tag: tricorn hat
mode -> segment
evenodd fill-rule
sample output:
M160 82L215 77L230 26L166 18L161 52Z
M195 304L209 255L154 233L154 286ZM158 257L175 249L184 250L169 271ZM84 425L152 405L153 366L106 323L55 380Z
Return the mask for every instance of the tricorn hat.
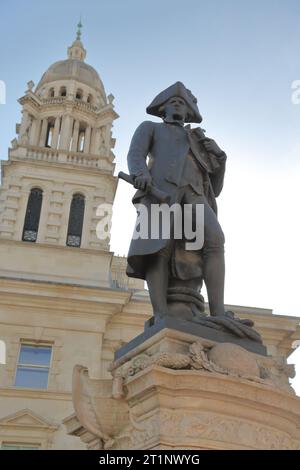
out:
M166 103L171 97L177 96L183 98L188 106L190 111L188 115L185 120L187 122L191 122L200 123L202 120L197 104L197 100L195 96L185 87L183 83L178 81L157 95L152 102L146 109L147 113L155 116L162 117L162 110L160 109L164 103Z

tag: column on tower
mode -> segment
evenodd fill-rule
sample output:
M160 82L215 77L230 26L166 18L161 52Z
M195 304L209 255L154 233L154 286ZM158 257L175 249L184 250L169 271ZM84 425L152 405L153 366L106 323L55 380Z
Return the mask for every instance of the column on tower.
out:
M91 154L95 154L95 143L96 133L96 129L93 127L91 130L90 148L90 152Z
M80 124L78 120L75 120L73 132L72 141L72 149L71 147L72 152L77 152L78 150L78 144L79 130Z
M111 137L111 126L109 125L107 125L105 131L105 139L104 137L105 142L104 147L105 145L105 156L108 156L109 152Z
M94 149L93 153L95 154L99 154L99 151L101 143L101 127L100 129L99 127L94 129L95 133L94 142Z
M42 125L40 137L39 144L40 147L45 147L46 143L47 130L48 126L48 119L46 118L45 117L42 121Z
M61 135L59 147L63 150L69 150L71 137L73 119L71 115L67 114L63 116L62 120Z
M91 126L88 125L86 128L85 133L84 146L84 150L83 148L84 153L89 153L90 146L91 130Z
M37 146L39 142L39 136L41 128L41 122L42 122L40 118L35 118L32 125L29 143L33 146Z
M59 136L60 129L61 117L56 117L54 127L53 137L52 139L51 146L53 149L57 149Z
M19 133L19 138L20 140L26 131L28 125L29 119L29 115L28 111L24 109L23 111L22 120Z

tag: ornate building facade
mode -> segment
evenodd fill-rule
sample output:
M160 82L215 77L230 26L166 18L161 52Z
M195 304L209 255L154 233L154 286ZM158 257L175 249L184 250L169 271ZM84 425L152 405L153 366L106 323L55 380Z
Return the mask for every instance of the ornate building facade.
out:
M26 94L18 101L22 107L22 122L16 126L17 137L12 141L7 160L1 162L2 182L0 193L0 339L6 344L6 364L0 366L0 447L14 449L25 448L48 449L85 449L89 438L84 433L82 441L73 437L81 432L74 420L73 436L68 435L63 421L73 413L72 398L72 370L77 363L88 367L93 378L110 378L108 368L114 356L114 351L141 332L145 321L151 314L151 307L143 282L125 278L125 259L114 256L109 247L109 238L97 236L97 225L106 218L106 232L110 231L110 219L98 207L104 204L112 205L117 187L113 149L115 141L112 135L112 123L118 116L114 110L113 95L106 95L103 84L97 72L85 62L86 52L78 34L77 38L68 49L68 59L51 64L36 87L30 80ZM300 338L298 319L284 316L273 316L270 310L232 307L239 315L253 318L271 354L280 357L286 357L292 352L294 342Z

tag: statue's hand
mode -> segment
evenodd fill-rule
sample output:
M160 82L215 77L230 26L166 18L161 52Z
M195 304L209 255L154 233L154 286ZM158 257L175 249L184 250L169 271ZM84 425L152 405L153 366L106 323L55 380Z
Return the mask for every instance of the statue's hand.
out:
M212 139L206 138L207 139L203 140L203 145L207 151L208 152L213 154L218 157L222 156L224 153L220 148L216 142Z
M134 180L134 186L136 189L143 190L143 191L147 190L150 185L151 185L152 179L151 175L139 175L141 176L137 176Z

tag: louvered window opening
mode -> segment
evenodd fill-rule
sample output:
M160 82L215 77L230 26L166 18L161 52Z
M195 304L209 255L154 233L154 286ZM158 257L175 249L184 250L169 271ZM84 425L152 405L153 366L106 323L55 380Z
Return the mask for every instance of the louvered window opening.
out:
M75 194L72 199L70 210L68 229L67 240L67 246L80 247L81 243L82 235L83 223L85 204L84 196L80 194Z
M40 218L41 209L42 203L43 192L40 188L35 188L31 190L28 200L27 208L26 212L24 225L22 239L23 241L32 242L36 242L37 238Z

